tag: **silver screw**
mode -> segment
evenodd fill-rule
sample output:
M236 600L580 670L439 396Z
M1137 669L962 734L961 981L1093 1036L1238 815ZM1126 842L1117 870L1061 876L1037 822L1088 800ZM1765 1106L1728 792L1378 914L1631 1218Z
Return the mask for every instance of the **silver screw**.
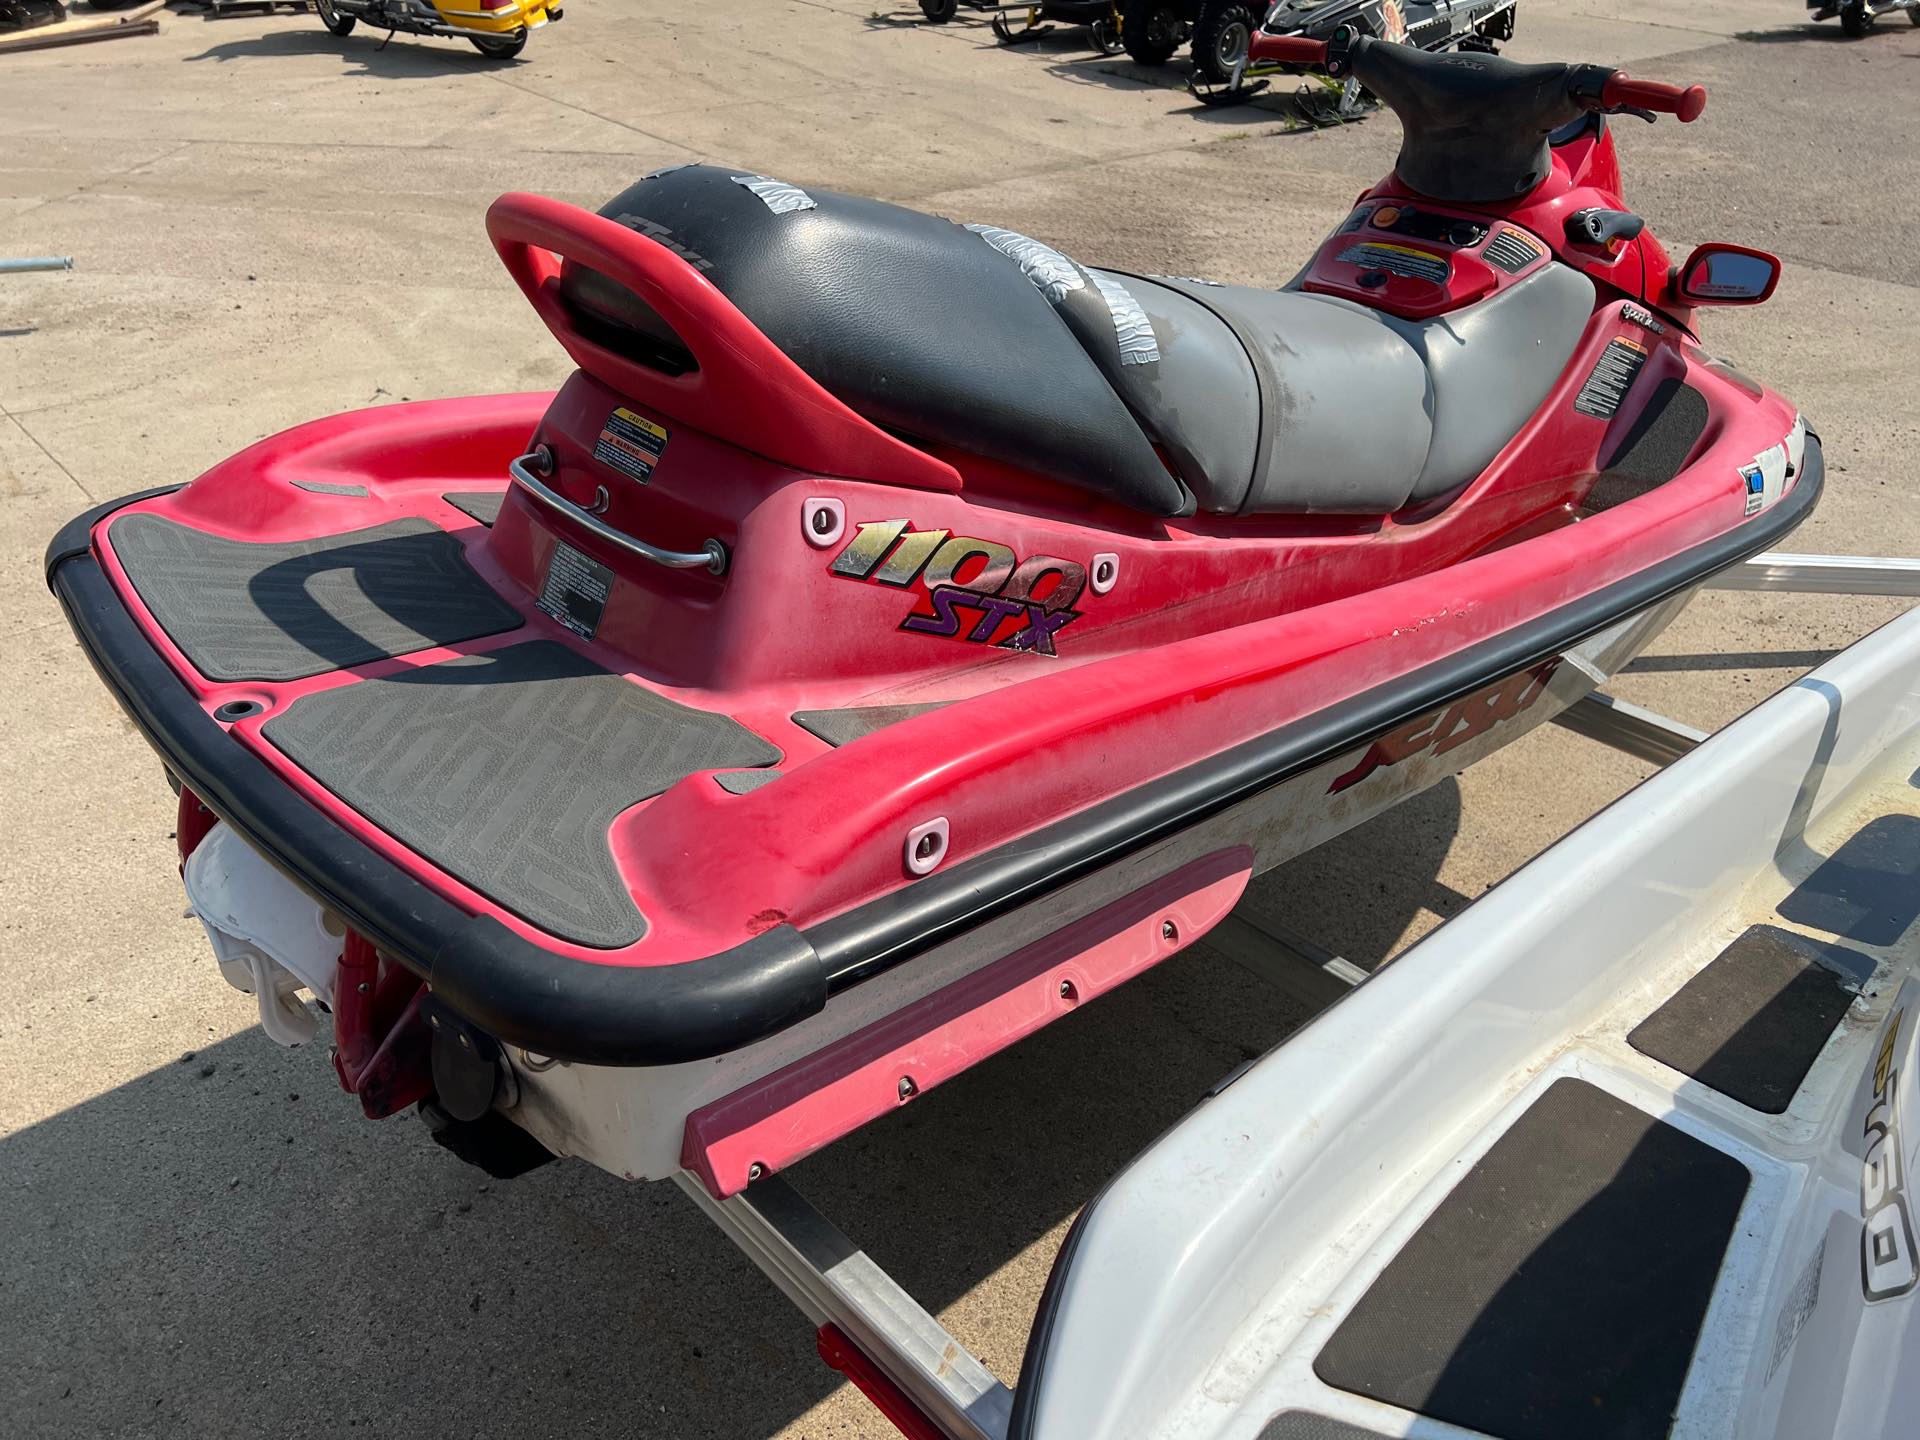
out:
M356 989L358 994L366 994L370 992L371 986L369 982L363 981L358 983Z
M831 511L823 507L814 511L812 522L815 532L823 535L828 533L832 530L834 523L834 517Z
M1163 920L1160 930L1162 939L1168 942L1172 942L1177 939L1178 933L1176 925L1172 920Z
M459 1037L459 1043L462 1048L471 1049L471 1041L469 1036L463 1033Z
M910 1077L902 1076L898 1084L897 1091L899 1099L903 1101L909 1099L917 1093L917 1088Z
M748 1169L748 1178L750 1182L758 1181L763 1178L766 1172L764 1165L759 1162L752 1162Z
M1076 998L1077 993L1074 984L1069 980L1061 980L1059 987L1059 997L1070 1002Z
M922 836L916 844L916 857L922 860L929 860L937 853L939 846L938 836L931 832Z

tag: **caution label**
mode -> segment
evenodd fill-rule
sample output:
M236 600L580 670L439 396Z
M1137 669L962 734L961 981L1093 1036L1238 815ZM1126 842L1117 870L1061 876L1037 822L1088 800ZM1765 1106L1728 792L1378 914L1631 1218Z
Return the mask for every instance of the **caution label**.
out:
M614 572L561 541L555 545L537 604L539 608L571 631L588 640L595 635L611 591Z
M1580 413L1608 420L1617 413L1634 380L1647 359L1648 353L1644 347L1623 338L1616 338L1609 343L1576 397L1574 408Z
M646 483L665 450L670 435L666 428L622 406L616 409L606 420L595 444L592 458L642 483Z
M1367 269L1383 270L1393 274L1443 285L1451 274L1451 263L1446 257L1417 248L1379 242L1368 242L1350 247L1338 255L1337 260ZM1377 215L1374 224L1380 224Z

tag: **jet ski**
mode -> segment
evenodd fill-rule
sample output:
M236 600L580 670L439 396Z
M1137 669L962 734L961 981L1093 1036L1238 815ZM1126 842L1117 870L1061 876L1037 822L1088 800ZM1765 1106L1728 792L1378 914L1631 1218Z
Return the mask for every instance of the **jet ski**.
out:
M887 1112L1183 949L1230 912L1250 878L1429 787L1562 712L1638 655L1711 575L1777 543L1817 502L1821 449L1791 403L1709 354L1694 333L1700 306L1764 301L1780 263L1745 246L1706 244L1678 267L1624 200L1608 115L1697 117L1705 95L1602 68L1426 53L1347 32L1330 42L1259 36L1261 54L1357 77L1403 120L1399 161L1279 290L1094 267L1031 237L709 164L656 170L594 213L526 193L498 199L486 227L509 273L577 368L557 392L393 405L315 421L257 443L189 483L122 498L77 517L51 543L46 573L88 657L179 788L182 877L226 978L255 995L274 1039L328 1042L339 1081L375 1117L418 1105L445 1144L501 1173L566 1153L635 1179L690 1172L725 1196Z

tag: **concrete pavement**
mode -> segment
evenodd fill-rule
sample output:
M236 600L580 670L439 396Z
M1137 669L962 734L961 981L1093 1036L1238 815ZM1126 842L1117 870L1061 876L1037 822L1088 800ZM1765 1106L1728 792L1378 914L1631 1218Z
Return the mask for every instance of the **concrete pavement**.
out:
M1201 112L1173 80L1084 50L1072 33L1004 51L975 23L928 28L859 0L580 0L509 66L448 42L328 36L312 17L169 18L159 36L0 58L0 255L73 253L73 273L0 278L0 753L9 817L0 872L0 1430L31 1435L883 1436L893 1432L815 1360L806 1326L670 1187L629 1187L573 1162L494 1184L432 1147L414 1121L362 1122L315 1052L280 1052L218 978L172 873L172 802L155 762L85 667L39 577L40 550L57 525L95 500L185 478L257 437L312 416L384 400L555 385L568 368L486 246L480 213L500 190L524 187L594 206L652 166L700 157L1008 225L1117 266L1275 285L1395 153L1392 118L1304 133L1267 105ZM1673 246L1724 238L1780 251L1789 275L1769 306L1709 317L1707 342L1798 400L1827 442L1829 493L1796 547L1920 555L1912 378L1920 355L1920 31L1891 21L1862 43L1802 24L1795 0L1527 0L1511 55L1625 63L1649 77L1706 82L1714 100L1697 126L1620 124L1632 200ZM1261 983L1201 947L800 1167L793 1178L1009 1382L1063 1228L1104 1179L1235 1063L1269 1046L1299 1017ZM1643 768L1553 729L1263 882L1248 907L1369 965L1388 956L1639 778ZM1719 595L1702 599L1621 687L1629 697L1709 727L1723 722L1894 612L1887 602Z

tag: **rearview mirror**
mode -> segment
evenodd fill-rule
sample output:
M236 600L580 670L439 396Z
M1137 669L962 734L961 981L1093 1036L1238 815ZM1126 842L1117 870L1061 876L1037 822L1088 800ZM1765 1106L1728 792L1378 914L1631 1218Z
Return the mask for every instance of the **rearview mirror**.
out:
M1781 262L1771 254L1734 245L1716 243L1698 246L1681 269L1678 290L1683 298L1694 304L1758 304L1771 296L1781 276Z

